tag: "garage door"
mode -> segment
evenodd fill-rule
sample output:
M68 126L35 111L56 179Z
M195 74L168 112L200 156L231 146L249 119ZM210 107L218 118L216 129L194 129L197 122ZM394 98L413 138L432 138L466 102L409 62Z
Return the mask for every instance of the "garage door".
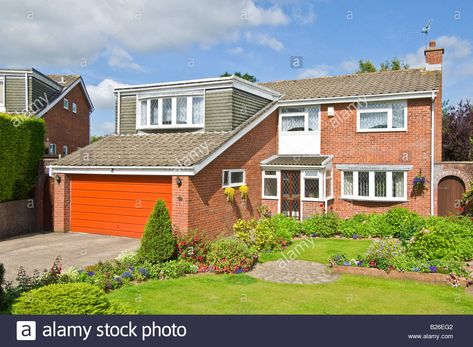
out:
M118 176L96 175L73 175L71 182L71 231L141 238L144 227L155 204L158 199L164 200L170 212L172 207L171 176Z

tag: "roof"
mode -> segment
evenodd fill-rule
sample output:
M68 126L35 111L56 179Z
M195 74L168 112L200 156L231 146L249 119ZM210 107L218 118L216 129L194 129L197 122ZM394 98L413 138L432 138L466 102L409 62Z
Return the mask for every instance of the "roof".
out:
M82 77L79 75L72 75L54 74L50 74L46 76L60 85L64 88L66 88L72 84L78 79Z
M282 100L296 100L369 95L391 94L438 90L441 83L441 71L427 71L424 69L405 69L394 71L384 71L327 77L313 78L294 80L286 80L262 83L260 85L276 90L283 94Z
M96 142L57 161L53 165L68 166L140 166L189 167L197 163L226 141L231 136L231 132L187 132L181 133L136 134L130 135L112 135Z
M330 156L318 155L275 155L262 162L263 165L274 166L323 166L327 160L331 158Z
M252 116L232 131L210 132L185 132L118 135L113 135L100 140L53 163L52 166L69 167L77 166L82 167L99 166L148 167L190 167L200 163L207 158L221 150L225 144L237 139L240 134L242 135L255 124L276 105L278 101L273 101Z

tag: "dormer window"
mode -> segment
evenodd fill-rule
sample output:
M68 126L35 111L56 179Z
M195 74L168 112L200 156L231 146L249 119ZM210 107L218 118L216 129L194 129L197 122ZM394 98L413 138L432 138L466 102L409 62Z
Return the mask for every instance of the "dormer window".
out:
M137 125L138 129L169 128L188 128L186 127L200 128L204 126L204 97L200 95L189 96L184 95L173 97L161 97L141 99L138 103L137 118Z

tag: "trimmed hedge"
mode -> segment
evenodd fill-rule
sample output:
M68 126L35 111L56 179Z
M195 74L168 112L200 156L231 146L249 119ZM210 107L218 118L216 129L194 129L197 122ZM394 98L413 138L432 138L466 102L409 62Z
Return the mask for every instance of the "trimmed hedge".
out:
M22 294L12 307L12 313L18 315L41 314L72 314L76 315L93 314L132 314L136 311L124 306L110 303L103 291L97 287L87 283L70 283L66 284L54 284L32 290Z
M43 155L44 147L45 123L43 119L21 115L16 115L0 114L0 202L27 198L31 190L35 185L37 177L38 168L38 164Z

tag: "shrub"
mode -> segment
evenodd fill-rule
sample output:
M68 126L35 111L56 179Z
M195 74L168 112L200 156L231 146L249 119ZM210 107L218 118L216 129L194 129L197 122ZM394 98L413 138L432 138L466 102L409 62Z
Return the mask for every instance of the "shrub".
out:
M31 117L15 115L0 114L0 202L27 198L29 193L36 183L39 162L43 155L44 149L44 141L45 125L44 120L36 117Z
M123 307L111 304L106 297L104 292L92 285L85 283L70 283L66 284L54 284L30 291L21 295L19 299L13 304L12 313L17 315L40 314L111 314L119 312L130 311Z
M154 264L149 267L150 274L150 278L163 280L168 279L178 278L191 273L197 273L198 269L196 265L189 262L172 260L164 263Z
M282 214L277 214L271 217L271 221L275 228L277 236L289 242L290 242L291 238L297 236L302 233L303 229L301 223L297 220L293 218L288 217Z
M319 237L331 237L337 234L338 230L338 226L339 218L333 213L323 214L315 215L307 219L302 222L302 228L303 232L307 235L315 235Z
M341 235L345 237L352 238L367 237L371 236L367 233L368 229L365 226L369 220L370 216L365 214L357 214L350 218L344 219L339 220L338 226L338 230Z
M471 260L473 257L473 229L464 221L460 219L456 222L446 218L431 218L427 223L426 228L416 233L408 246L408 252L413 256L419 259L433 260L437 259L456 260Z
M388 227L389 227L391 236L398 238L404 241L408 240L417 232L422 229L425 224L425 220L416 213L409 210L405 208L398 208L393 208L387 211L384 215L385 220Z
M467 275L464 267L464 263L460 261L448 260L441 260L443 259L427 261L422 259L418 259L408 254L400 254L390 260L390 265L394 268L400 271L420 272L425 273L438 273L449 274L453 272L458 275Z
M366 260L370 266L386 270L389 266L392 259L397 256L404 253L405 251L398 239L384 239L382 240L376 240L372 242L368 248L366 255Z
M211 245L208 257L211 270L216 273L231 273L246 272L253 266L257 259L256 252L252 251L244 242L234 238L224 238L213 242Z
M171 222L168 211L163 200L159 199L156 204L145 227L144 235L141 241L141 245L138 251L138 257L143 260L156 263L168 260L173 256L175 248L175 240L173 235Z
M188 261L195 264L200 265L206 264L206 260L210 245L210 241L205 233L201 232L197 230L195 230L183 235L179 235L177 239L177 247L178 259Z

